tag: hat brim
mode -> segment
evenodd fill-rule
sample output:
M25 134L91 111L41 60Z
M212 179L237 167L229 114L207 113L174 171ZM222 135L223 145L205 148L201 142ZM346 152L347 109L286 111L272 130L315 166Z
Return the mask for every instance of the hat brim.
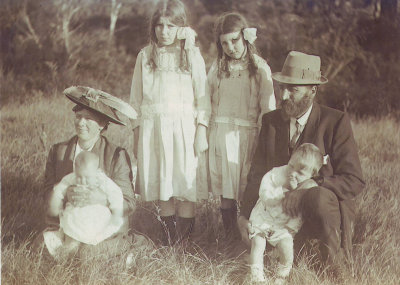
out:
M70 100L83 108L93 112L103 117L109 121L110 122L121 125L126 125L125 123L115 118L117 115L112 110L112 109L108 107L110 112L113 112L115 116L115 117L110 116L110 115L95 108L91 106L90 107L90 102L81 96L83 94L76 94L68 93L64 91L64 95Z
M303 79L287 76L281 74L281 72L277 72L272 74L272 78L276 81L280 82L281 83L289 84L308 85L320 85L324 84L328 82L328 79L323 76L321 76L320 80L317 80Z

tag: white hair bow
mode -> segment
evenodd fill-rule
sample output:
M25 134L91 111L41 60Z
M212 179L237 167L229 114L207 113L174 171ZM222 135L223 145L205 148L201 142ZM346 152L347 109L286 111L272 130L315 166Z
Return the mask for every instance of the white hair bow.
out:
M177 31L177 39L181 40L185 40L185 44L184 49L189 49L194 47L195 45L195 38L197 35L195 31L192 28L188 27L179 27Z
M243 31L244 39L248 41L252 45L257 38L256 34L257 30L256 28L244 28Z
M323 157L323 165L327 165L329 161L329 155L328 154L324 156Z

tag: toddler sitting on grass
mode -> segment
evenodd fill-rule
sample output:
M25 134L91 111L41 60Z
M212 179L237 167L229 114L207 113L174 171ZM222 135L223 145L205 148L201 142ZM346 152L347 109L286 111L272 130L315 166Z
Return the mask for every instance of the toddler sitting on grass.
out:
M59 217L60 223L60 230L57 232L44 232L44 239L50 254L56 257L67 256L74 253L78 250L80 243L95 245L117 233L123 223L123 195L121 190L99 167L99 158L96 154L86 151L82 151L77 156L74 163L74 172L67 175L56 185L50 199L49 212L50 216ZM108 207L101 204L81 205L72 201L66 201L67 192L69 187L74 187L74 193L79 192L88 192L98 189L102 191L106 194L108 202Z
M324 157L320 150L314 145L309 143L305 143L295 150L287 165L276 167L269 171L262 179L259 191L259 198L251 213L249 220L251 224L249 234L251 241L251 250L250 259L251 279L255 282L265 282L263 258L267 241L279 250L279 265L276 273L277 277L274 283L279 284L284 283L290 272L293 262L293 238L302 225L301 217L289 217L283 210L282 203L286 192L301 189L311 188L318 185L311 177L316 176L323 164Z

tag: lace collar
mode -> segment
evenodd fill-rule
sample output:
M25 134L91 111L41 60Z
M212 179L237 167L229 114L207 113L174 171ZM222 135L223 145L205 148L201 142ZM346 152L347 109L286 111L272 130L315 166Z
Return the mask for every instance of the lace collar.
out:
M167 46L161 46L163 47L156 46L159 52L160 53L164 53L180 51L181 47L180 48L180 43L179 41L171 45Z
M249 60L249 58L247 50L246 50L243 56L239 59L230 59L228 62L228 67L230 71L244 70L248 68Z

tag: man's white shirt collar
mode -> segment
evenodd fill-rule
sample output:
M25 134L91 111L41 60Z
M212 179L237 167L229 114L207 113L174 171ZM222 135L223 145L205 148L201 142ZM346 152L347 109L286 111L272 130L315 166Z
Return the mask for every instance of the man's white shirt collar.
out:
M300 133L302 133L309 118L312 108L313 105L311 105L307 111L299 118L298 119L294 118L290 118L290 139L291 141L293 137L296 132L296 121L299 123L300 127ZM296 139L297 140L299 137L296 138Z
M313 105L311 105L307 111L299 118L298 119L294 118L291 118L291 123L295 124L297 119L297 121L302 127L304 127L308 120L311 112L312 110Z

